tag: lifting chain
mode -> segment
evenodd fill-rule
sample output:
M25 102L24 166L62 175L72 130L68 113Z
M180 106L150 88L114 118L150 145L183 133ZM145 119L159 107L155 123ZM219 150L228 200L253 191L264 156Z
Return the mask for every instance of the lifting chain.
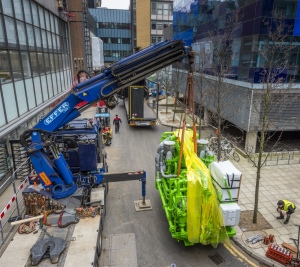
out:
M29 223L24 223L19 226L18 231L19 234L24 234L24 233L28 234L36 230L35 222L27 222Z
M79 218L82 219L87 218L85 217L90 217L94 218L95 216L100 214L100 212L98 210L91 206L91 207L84 208L82 207L76 209L76 212Z
M26 214L30 216L36 216L46 211L46 197L40 194L36 193L24 193L24 204L26 208Z

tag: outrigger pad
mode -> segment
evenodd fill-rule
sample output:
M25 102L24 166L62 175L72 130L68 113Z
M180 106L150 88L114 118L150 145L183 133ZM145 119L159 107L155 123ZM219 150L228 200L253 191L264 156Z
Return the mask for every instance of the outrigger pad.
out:
M58 262L59 261L59 257L60 255L66 247L66 241L61 238L52 237L50 238L43 239L37 242L30 250L32 258L32 265L35 266L40 262L42 258L45 258L50 257L50 260L53 264Z

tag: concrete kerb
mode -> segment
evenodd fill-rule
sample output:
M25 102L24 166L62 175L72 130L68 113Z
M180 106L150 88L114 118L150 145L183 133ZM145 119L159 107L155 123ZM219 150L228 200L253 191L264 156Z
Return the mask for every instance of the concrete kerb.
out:
M245 246L237 236L235 236L231 238L232 241L246 253L253 258L254 258L265 265L269 267L279 267L279 265L275 265L274 263L270 262L272 260L267 258L262 257L262 256L252 252L252 251Z

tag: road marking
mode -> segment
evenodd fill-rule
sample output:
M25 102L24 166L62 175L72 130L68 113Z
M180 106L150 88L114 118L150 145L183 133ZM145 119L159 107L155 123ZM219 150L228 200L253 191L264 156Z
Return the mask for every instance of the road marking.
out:
M224 244L224 246L231 254L235 256L239 256L241 259L242 260L246 261L248 263L252 266L255 267L259 267L259 266L251 261L235 248L234 247L232 244L230 247L228 245Z

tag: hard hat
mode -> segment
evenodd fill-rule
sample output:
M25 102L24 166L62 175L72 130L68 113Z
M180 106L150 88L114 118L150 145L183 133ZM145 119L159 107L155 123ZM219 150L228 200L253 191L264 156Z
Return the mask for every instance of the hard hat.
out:
M277 204L278 205L284 205L284 202L281 200L279 200Z

